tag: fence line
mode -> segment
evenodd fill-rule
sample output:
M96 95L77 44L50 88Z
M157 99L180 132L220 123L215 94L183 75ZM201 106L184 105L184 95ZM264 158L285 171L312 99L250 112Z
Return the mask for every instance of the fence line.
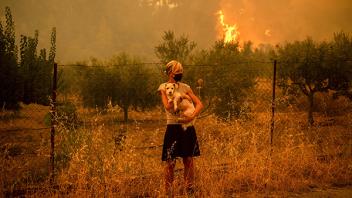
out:
M43 128L24 128L14 129L10 129L4 130L0 129L0 132L9 132L24 131L36 131L48 129L51 129L51 127L45 127Z
M190 67L207 67L222 66L226 66L240 64L260 63L265 64L273 64L273 70L272 76L273 74L272 89L272 111L271 124L269 136L270 144L271 147L273 143L273 137L275 122L274 118L275 110L275 96L276 76L276 72L277 60L273 60L275 61L241 61L224 64L183 64L183 66ZM54 72L54 76L53 80L56 82L53 82L53 98L55 97L56 99L56 86L54 89L54 85L55 87L57 83L57 66L64 67L83 67L91 68L93 67L98 68L102 68L121 67L126 66L149 65L161 65L165 63L157 62L145 62L147 63L125 64L105 65L97 66L99 65L94 65L72 64L56 64L55 62ZM163 146L161 145L157 145L157 146L135 147L135 149L153 149L158 148ZM53 173L54 171L54 156L52 156L51 159L52 166L51 168ZM53 146L54 142L52 142L52 153L54 153L54 148ZM55 130L54 124L51 130ZM52 138L54 135L52 131ZM56 105L56 102L52 104ZM56 108L52 108L55 109L56 111Z
M103 65L94 65L72 64L59 64L55 63L54 68L52 81L53 85L52 89L51 106L51 127L33 128L32 129L28 128L3 130L0 129L0 131L11 132L25 130L45 130L50 128L50 174L51 182L55 181L54 180L55 174L55 140L57 109L57 103L56 99L57 95L58 75L58 67L80 67L93 68L91 67L100 68L121 67L125 66L148 65L157 65L159 66L165 64L160 62L147 62L143 63L127 64ZM272 73L270 72L272 76L272 100L271 109L272 111L269 138L271 147L273 144L273 138L275 130L275 106L276 100L275 96L276 80L277 64L284 63L276 60L271 61L240 61L223 64L185 64L182 66L189 67L219 67L240 64L256 64L254 63L271 64L272 66ZM152 149L161 147L161 144L156 146L136 147L136 149Z
M57 95L58 77L58 67L74 67L97 68L102 68L121 67L125 66L148 65L155 65L159 67L154 67L160 69L159 65L160 66L165 64L164 63L158 62L146 62L144 63L128 64L106 65L94 65L72 64L60 64L54 63L54 69L52 79L52 94L50 103L51 107L50 113L51 113L51 127L31 128L20 128L10 129L4 130L0 129L0 132L32 131L46 130L50 129L50 167L49 171L50 175L50 181L52 185L55 180L55 138L57 127L57 106L58 104L56 100ZM235 62L224 64L185 64L182 66L189 67L220 67L233 65L240 64L253 64L255 63L270 64L272 66L272 70L264 70L270 74L269 79L272 80L272 85L271 89L272 93L271 104L271 121L269 133L270 146L274 145L273 143L273 139L275 131L275 120L276 100L276 96L275 89L277 85L276 82L277 68L277 64L284 63L290 63L288 62L274 60L272 61L243 61ZM142 150L151 149L156 149L162 147L162 145L156 145L154 146L134 147L134 149ZM269 82L269 80L267 81L259 79L257 82ZM352 60L345 60L346 62L350 62ZM217 89L215 86L211 89ZM27 153L31 155L36 153ZM293 62L296 63L302 63L300 62ZM269 64L268 67L264 67L269 69ZM256 68L260 71L260 68ZM225 166L220 164L219 166ZM268 93L269 91L265 92Z
M271 122L270 139L270 146L274 145L273 144L273 140L274 126L275 122L274 118L275 112L275 94L276 80L276 76L277 62L278 61L274 60L273 68L273 72L272 89L272 113Z
M114 67L131 66L146 65L165 65L165 63L157 62L145 62L143 63L125 64L117 64L107 65L109 64L103 65L93 65L75 64L58 64L58 66L63 67L99 67L103 68ZM257 63L270 64L274 62L272 61L237 61L239 62L234 62L222 64L181 64L185 67L190 67L194 66L205 67L222 66L226 66L240 64L244 64Z
M53 79L52 96L51 101L52 105L51 114L51 125L50 140L51 145L50 154L50 163L51 165L50 170L51 172L50 181L52 184L54 180L55 170L55 158L54 160L55 154L55 131L56 123L57 109L56 105L57 105L56 101L57 89L57 84L58 74L57 69L58 71L57 63L54 63Z
M270 139L270 145L274 144L273 143L272 136L273 138L274 128L274 124L275 102L276 70L277 60L273 60L275 61L239 61L223 64L183 64L183 66L190 67L207 67L222 66L226 66L240 64L260 63L265 64L273 64L273 72L272 74L274 78L272 84L273 84L272 91L273 98L272 99L272 116L271 121L270 136L269 141ZM165 63L157 62L144 62L146 63L126 64L104 65L94 65L72 64L59 64L55 63L56 67L55 66L53 70L57 69L57 66L64 67L74 67L99 68L103 68L120 67L127 66L148 65L162 65ZM135 148L138 149L148 149L160 147L160 144L159 146L137 147ZM56 72L54 71L54 80L53 84L56 85L57 83L57 71ZM55 91L55 98L56 96L56 90L53 89L53 97Z
M190 67L194 66L201 67L207 67L222 66L226 66L240 64L263 63L261 64L272 64L276 61L277 64L288 63L293 63L297 64L306 63L322 63L322 61L281 61L274 59L273 60L259 61L237 61L228 63L218 64L181 64L185 67ZM100 67L104 68L113 67L132 66L145 65L165 65L165 63L159 62L140 62L142 63L120 64L115 64L109 65L111 64L94 65L74 64L58 64L59 67ZM342 62L352 62L352 59L343 59Z

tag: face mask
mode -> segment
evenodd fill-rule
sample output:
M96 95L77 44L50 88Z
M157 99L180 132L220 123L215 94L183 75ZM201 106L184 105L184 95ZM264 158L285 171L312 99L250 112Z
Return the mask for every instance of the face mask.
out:
M177 82L181 81L182 77L182 73L178 74L175 74L174 77L173 77L176 82Z

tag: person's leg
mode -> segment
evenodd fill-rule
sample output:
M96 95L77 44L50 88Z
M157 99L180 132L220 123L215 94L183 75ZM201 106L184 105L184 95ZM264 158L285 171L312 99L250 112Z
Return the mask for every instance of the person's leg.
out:
M170 194L172 189L172 185L174 177L175 160L167 160L165 168L165 189L167 194Z
M185 186L187 190L191 190L193 186L194 178L194 162L192 157L185 157L183 158L184 168L184 174Z

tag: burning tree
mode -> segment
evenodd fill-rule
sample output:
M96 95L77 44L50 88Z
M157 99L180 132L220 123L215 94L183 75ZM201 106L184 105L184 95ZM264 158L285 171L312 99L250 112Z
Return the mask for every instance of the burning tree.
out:
M239 42L239 38L240 32L238 31L238 27L236 24L232 25L225 23L225 16L222 10L221 9L218 13L219 17L219 22L221 26L221 34L223 34L223 37L224 43L228 43Z

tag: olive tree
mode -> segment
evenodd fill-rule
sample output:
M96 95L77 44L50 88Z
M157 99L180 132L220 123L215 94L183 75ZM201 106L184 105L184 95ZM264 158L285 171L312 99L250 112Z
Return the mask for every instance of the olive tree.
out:
M199 67L194 68L197 77L204 79L204 89L203 87L204 96L213 103L213 110L216 115L222 118L228 119L237 118L246 114L250 110L248 106L245 105L246 97L250 90L254 85L254 67L253 62L248 62L253 54L253 52L250 48L250 43L247 44L246 50L241 51L238 43L225 43L221 40L216 42L209 50L203 50L196 55L193 60L194 60L195 65L199 65Z
M334 34L333 40L330 42L328 56L327 55L328 73L328 83L329 89L337 91L334 96L345 96L352 100L352 36L349 34L344 32L340 32Z
M196 42L190 41L187 37L183 35L178 38L176 37L173 31L165 31L160 44L155 47L155 53L156 55L162 63L166 63L172 60L177 60L183 64L188 62L189 57L190 53L193 51L196 46Z
M84 73L85 76L82 85L82 94L84 103L86 106L97 107L106 107L108 100L122 108L124 113L124 121L128 122L128 113L129 109L142 110L153 107L158 103L158 97L155 90L159 81L158 78L153 70L153 67L142 64L141 60L137 57L133 57L125 53L121 53L115 56L114 56L106 63L99 63L99 61L95 61L94 67L87 67L87 69Z
M307 97L308 103L308 122L311 126L314 122L313 116L314 104L314 95L318 92L324 92L328 91L328 79L329 73L328 66L325 61L326 57L329 47L328 43L324 42L319 43L315 42L310 38L305 39L307 40L301 41L296 41L292 43L287 43L282 46L278 46L278 53L279 69L278 69L280 80L282 85L289 86L295 86L299 87L300 91Z

